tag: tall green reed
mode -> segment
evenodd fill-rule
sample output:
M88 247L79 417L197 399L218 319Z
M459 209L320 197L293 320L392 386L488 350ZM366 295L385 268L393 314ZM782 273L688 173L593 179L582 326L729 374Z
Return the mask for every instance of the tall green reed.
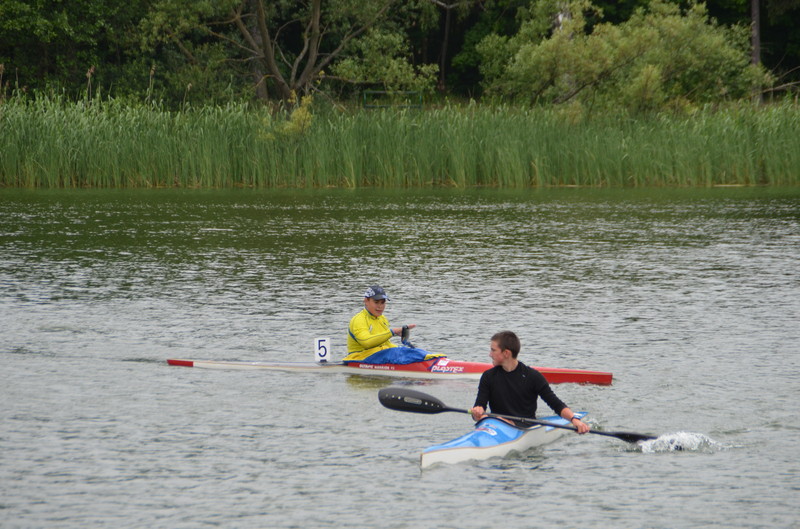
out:
M514 188L560 186L631 187L650 186L797 185L800 179L800 108L790 102L761 109L747 105L721 110L704 110L690 117L658 116L636 119L609 116L574 122L555 110L478 106L452 106L427 110L316 111L297 121L295 115L274 115L266 109L237 104L190 108L175 113L152 105L127 105L115 100L68 102L57 97L9 98L0 104L0 185L24 187L352 187L466 187L485 186Z

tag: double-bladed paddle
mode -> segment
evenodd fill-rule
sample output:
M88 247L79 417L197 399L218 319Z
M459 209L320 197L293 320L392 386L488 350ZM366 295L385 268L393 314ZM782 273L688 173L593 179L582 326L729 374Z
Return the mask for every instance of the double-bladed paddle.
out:
M404 388L392 387L379 390L378 397L382 405L393 410L430 414L435 414L443 412L457 412L471 414L470 410L449 407L437 398L421 392ZM642 434L625 432L608 432L591 430L587 433L612 437L631 443L656 439L656 437ZM574 427L540 420L489 413L485 415L490 417L506 419L540 425L577 431Z

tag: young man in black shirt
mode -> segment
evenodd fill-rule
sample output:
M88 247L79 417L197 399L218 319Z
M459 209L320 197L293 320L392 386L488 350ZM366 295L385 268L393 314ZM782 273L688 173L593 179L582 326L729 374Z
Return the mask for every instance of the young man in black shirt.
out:
M488 405L493 413L521 417L536 418L537 401L539 396L561 417L571 422L580 434L587 433L590 429L588 425L580 420L554 393L543 375L534 369L525 365L517 359L521 346L519 338L512 331L502 331L491 337L490 355L494 367L484 372L481 377L475 403L471 411L473 419L477 421L484 416Z

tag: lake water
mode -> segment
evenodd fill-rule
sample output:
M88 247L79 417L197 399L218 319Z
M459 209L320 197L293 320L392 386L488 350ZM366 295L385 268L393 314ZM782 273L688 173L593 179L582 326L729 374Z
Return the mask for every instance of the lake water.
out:
M623 527L640 528L794 528L800 526L800 430L796 412L800 383L800 189L421 191L36 191L0 190L0 524L4 529L41 527L432 528ZM514 329L524 342L520 359L534 365L613 371L613 386L556 385L553 389L574 409L587 410L593 428L659 434L659 440L641 448L598 435L569 436L555 444L509 458L419 470L420 450L466 433L473 424L465 414L417 415L385 409L377 401L377 390L390 384L411 385L455 407L470 407L478 384L473 381L414 382L334 374L289 374L168 367L166 358L290 361L312 360L314 338L331 337L336 359L344 355L346 323L360 309L365 285L381 283L392 296L386 312L392 324L416 323L415 344L460 360L488 361L488 339L496 330ZM685 450L669 449L679 439Z

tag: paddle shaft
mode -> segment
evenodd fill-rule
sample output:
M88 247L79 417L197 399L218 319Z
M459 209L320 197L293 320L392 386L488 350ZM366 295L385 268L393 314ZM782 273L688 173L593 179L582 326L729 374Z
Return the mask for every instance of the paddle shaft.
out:
M394 410L431 414L446 412L455 412L471 414L471 411L447 406L437 398L415 390L394 387L381 389L379 393L379 400L384 406ZM656 437L641 434L625 432L608 432L591 430L587 433L617 438L630 443L655 439ZM569 430L577 431L576 427L528 418L489 413L486 416Z
M577 431L576 427L550 422L527 418L510 416L506 415L490 413L484 414L489 417L512 420L532 424L536 424L544 426L569 430ZM646 440L655 439L655 437L623 432L609 432L590 430L588 433L618 438L628 442L635 442L641 440ZM461 410L451 409L450 411L459 411L471 414L471 410ZM633 441L627 438L635 438Z

